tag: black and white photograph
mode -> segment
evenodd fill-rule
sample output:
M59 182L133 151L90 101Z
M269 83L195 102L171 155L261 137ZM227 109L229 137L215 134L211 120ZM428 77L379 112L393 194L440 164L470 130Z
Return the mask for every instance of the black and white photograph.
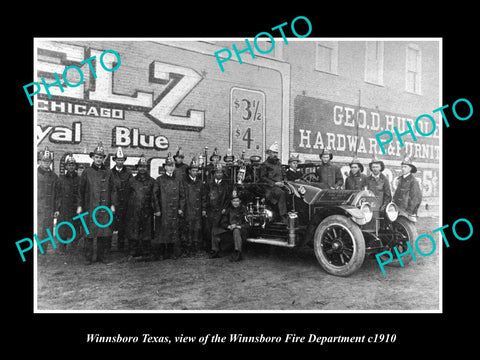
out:
M35 39L37 81L29 89L36 113L37 179L37 237L42 241L36 252L36 311L321 311L441 311L441 246L427 238L416 241L418 236L441 227L441 117L433 111L441 106L441 38L369 39L281 38L267 34L252 39ZM463 117L468 103L456 105ZM310 24L305 17L294 22Z
M396 4L378 8L372 5L283 4L262 14L259 4L225 3L217 8L200 3L198 10L186 4L170 12L164 4L109 4L105 13L99 4L76 4L76 11L48 3L38 10L32 5L17 13L17 28L4 22L4 70L10 79L4 87L4 185L5 275L6 345L17 351L31 347L38 356L129 356L177 357L192 352L197 356L268 355L347 356L404 354L413 357L474 349L478 235L476 170L478 101L474 11L459 4L423 13L418 5Z

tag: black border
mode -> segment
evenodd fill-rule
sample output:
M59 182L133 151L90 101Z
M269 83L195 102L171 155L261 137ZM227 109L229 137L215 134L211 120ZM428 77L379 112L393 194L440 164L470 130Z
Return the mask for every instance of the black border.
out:
M242 353L256 355L255 350L266 350L270 354L292 350L296 352L311 350L315 357L328 351L341 355L344 349L388 356L394 350L400 350L407 356L417 357L420 353L431 355L449 348L465 351L474 347L476 324L471 320L476 312L476 278L479 228L478 211L467 204L476 202L476 133L479 111L478 90L473 86L479 77L475 30L478 20L473 19L474 7L457 3L444 12L429 7L423 11L401 4L383 3L381 11L375 12L366 4L358 4L358 9L344 3L329 9L323 3L293 8L289 4L275 5L283 11L274 14L271 7L263 14L257 6L236 2L213 5L201 3L198 10L185 5L183 9L167 10L164 5L108 4L106 12L88 5L82 14L79 8L63 11L50 12L29 6L28 11L21 12L22 34L18 35L10 29L4 29L4 36L8 38L4 46L12 56L4 56L4 69L9 75L4 104L9 114L3 118L8 130L1 133L11 142L4 143L3 189L9 192L4 198L6 213L4 245L8 268L4 273L8 288L2 292L9 305L3 307L7 316L5 344L14 351L25 351L26 346L38 353L60 358L72 353L96 356L100 351L115 352L146 350L161 357L172 349L177 355L186 350L212 350L224 356ZM451 104L459 98L467 98L474 106L474 116L466 122L451 120L451 126L443 131L443 224L451 224L459 218L469 218L475 229L473 237L465 242L453 240L449 249L444 248L443 314L44 314L33 314L33 259L31 255L22 264L13 241L31 236L30 232L33 227L33 174L31 161L33 152L33 109L26 100L23 85L31 82L33 73L33 37L217 37L249 37L301 15L308 17L313 25L312 37L443 37L443 104ZM86 333L137 335L143 332L159 336L181 334L199 336L207 333L257 335L262 332L266 335L298 334L357 335L380 333L397 333L397 341L393 344L273 345L180 345L162 346L158 344L85 344ZM54 10L54 3L46 6ZM66 346L68 353L61 353Z

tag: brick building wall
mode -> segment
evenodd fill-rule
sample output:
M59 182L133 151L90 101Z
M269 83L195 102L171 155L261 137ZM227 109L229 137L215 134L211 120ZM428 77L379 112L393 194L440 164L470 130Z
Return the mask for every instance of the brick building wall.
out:
M65 67L74 64L82 70L84 77L82 86L67 89L62 93L55 87L50 88L53 98L48 98L44 89L36 98L38 151L47 145L55 154L54 168L57 173L61 170L60 161L67 151L72 151L80 162L89 163L88 153L101 141L108 153L114 154L118 145L123 145L131 166L142 153L150 160L152 177L156 175L168 152L175 153L178 146L182 147L188 161L208 146L210 155L215 146L223 156L230 146L237 157L245 149L248 155L255 153L264 156L265 149L276 140L279 144L282 161L286 162L291 153L299 154L304 161L318 161L319 140L334 147L336 163L342 166L345 172L354 152L348 140L364 138L365 148L355 144L360 160L366 165L378 147L371 140L379 130L374 125L391 130L394 125L403 130L406 120L414 121L419 114L430 114L441 105L439 99L440 80L439 41L382 40L382 84L366 81L367 44L364 40L339 40L334 47L335 65L328 71L318 70L318 43L328 46L333 43L308 39L289 39L288 45L280 38L275 41L274 51L265 55L257 52L254 60L248 52L241 54L242 64L234 54L221 71L214 55L215 51L236 45L240 51L246 48L244 39L195 41L152 39L58 40L36 39L36 67L39 83L41 78L53 84L53 72L61 73ZM437 131L432 137L419 137L416 143L406 135L407 149L415 155L419 170L417 177L422 183L425 201L438 213L439 178L439 135ZM421 55L421 90L416 93L406 91L407 49L409 45ZM99 57L107 49L116 50L122 62L116 71L110 72L101 69ZM388 175L392 179L399 174L400 155L398 144L396 150L384 156ZM79 63L93 55L97 55L93 64L97 76L96 80L87 64ZM68 81L75 84L79 79L78 71L72 70L67 73ZM111 53L102 58L111 69L117 60ZM357 126L356 116L363 120L363 126Z

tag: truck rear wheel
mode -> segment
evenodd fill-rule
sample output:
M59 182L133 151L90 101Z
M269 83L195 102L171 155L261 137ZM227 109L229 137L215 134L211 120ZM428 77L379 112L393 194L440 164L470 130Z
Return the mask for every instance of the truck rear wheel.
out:
M318 226L314 235L314 250L317 260L325 271L333 275L340 276L349 276L362 266L365 256L365 242L361 229L350 219L341 215L333 215L324 219Z

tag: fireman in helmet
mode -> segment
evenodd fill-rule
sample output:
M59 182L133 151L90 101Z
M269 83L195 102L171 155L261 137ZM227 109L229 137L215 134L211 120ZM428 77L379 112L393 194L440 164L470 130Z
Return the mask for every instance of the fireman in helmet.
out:
M281 218L282 222L287 223L287 209L285 193L280 187L285 179L285 175L280 160L278 159L279 149L279 145L275 142L267 151L267 157L260 167L260 181L271 185L266 192L266 199L271 203L278 206L278 211Z

